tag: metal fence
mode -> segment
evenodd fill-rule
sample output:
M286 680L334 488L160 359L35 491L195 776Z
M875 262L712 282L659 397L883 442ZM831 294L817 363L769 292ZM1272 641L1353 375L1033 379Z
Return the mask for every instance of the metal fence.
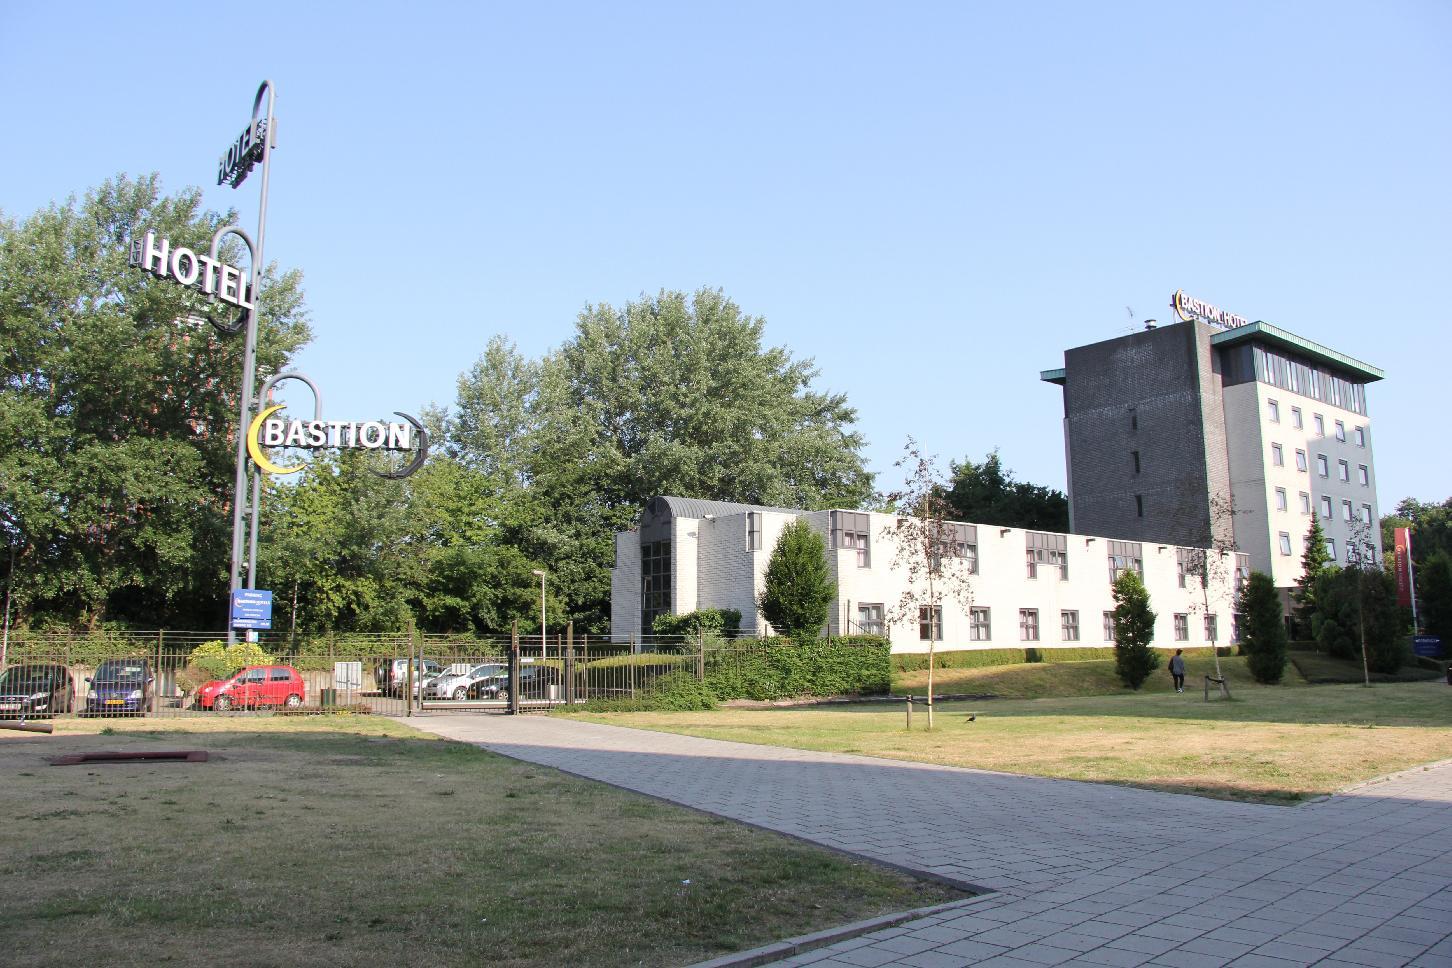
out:
M704 679L707 668L744 649L772 647L763 640L714 636L650 636L622 642L564 632L542 643L538 637L473 638L415 633L327 635L302 639L262 634L253 661L238 671L208 653L221 650L217 633L161 631L81 633L26 632L12 635L0 661L0 717L225 716L345 712L408 716L433 710L519 712L607 699L646 698L670 675Z

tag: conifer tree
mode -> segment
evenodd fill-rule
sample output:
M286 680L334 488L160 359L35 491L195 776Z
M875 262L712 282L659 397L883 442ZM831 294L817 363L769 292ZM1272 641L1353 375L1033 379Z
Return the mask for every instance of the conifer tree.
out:
M1116 672L1126 686L1137 690L1149 675L1159 664L1159 656L1150 648L1154 635L1155 612L1151 610L1149 595L1138 573L1127 569L1118 576L1113 587L1113 597L1116 604L1113 614L1115 634L1115 658Z
M1248 658L1247 664L1252 675L1258 682L1269 684L1278 683L1282 677L1286 660L1287 640L1283 614L1278 593L1270 576L1260 572L1252 572L1238 602L1237 615L1242 637L1242 647Z
M797 520L784 529L771 555L764 578L764 588L757 602L763 616L776 630L794 639L812 639L819 635L828 618L831 602L835 594L835 586L828 571L824 539L805 521Z
M1302 572L1292 596L1295 603L1294 614L1298 636L1308 638L1316 634L1314 619L1316 612L1316 591L1317 581L1330 565L1330 556L1326 549L1326 538L1318 517L1313 514L1304 541L1302 559Z

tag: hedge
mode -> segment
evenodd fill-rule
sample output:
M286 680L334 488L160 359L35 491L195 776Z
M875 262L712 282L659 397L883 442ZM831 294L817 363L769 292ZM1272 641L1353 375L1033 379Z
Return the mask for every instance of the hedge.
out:
M859 636L823 639L801 644L782 639L738 640L706 652L705 682L713 694L721 699L771 700L785 698L844 695L887 694L890 688L892 674L889 643L877 636Z
M734 609L703 609L680 615L664 614L656 616L652 623L651 633L655 635L694 636L699 632L709 634L713 633L733 637L739 633L742 617L741 612Z

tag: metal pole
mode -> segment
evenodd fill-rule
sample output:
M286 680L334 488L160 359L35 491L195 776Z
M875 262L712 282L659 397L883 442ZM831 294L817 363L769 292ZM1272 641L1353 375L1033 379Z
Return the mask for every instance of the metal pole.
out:
M275 90L271 82L265 79L260 86L254 101L253 116L255 120L265 94L267 98L266 118L267 130L262 142L262 182L257 233L252 252L250 297L253 306L248 311L244 352L243 375L239 403L239 420L237 430L236 469L234 484L233 535L229 595L242 587L242 561L247 540L247 519L244 512L248 503L249 475L246 446L246 433L250 422L253 385L255 381L259 291L264 259L264 244L270 173L271 148L275 137L275 120L273 114ZM255 552L247 562L246 588L255 588ZM253 536L251 547L255 549L256 511L254 507L250 525ZM236 634L228 620L228 643L236 643Z
M15 552L13 542L10 546L10 558L5 597L3 631L3 637L0 637L0 672L5 668L8 658L8 642L10 626L10 618L12 595Z
M539 577L541 586L540 599L541 627L541 662L547 657L546 598L546 570L534 569L533 574Z

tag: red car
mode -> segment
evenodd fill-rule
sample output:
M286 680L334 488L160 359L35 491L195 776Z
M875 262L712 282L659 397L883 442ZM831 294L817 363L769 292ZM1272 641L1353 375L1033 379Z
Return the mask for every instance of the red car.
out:
M213 680L206 683L198 690L196 702L200 708L226 712L234 708L252 708L262 706L282 706L293 708L301 706L306 698L306 686L298 670L290 666L254 666L244 668L226 680Z

